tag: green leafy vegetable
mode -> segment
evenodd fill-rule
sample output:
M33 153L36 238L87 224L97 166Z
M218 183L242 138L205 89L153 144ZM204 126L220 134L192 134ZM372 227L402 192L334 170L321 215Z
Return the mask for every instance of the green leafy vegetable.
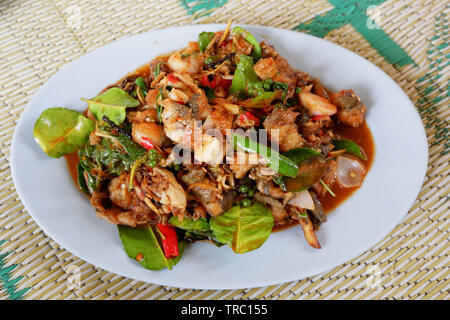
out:
M367 160L367 157L364 151L359 145L352 141L347 139L342 139L338 140L332 140L333 145L335 146L336 150L344 150L348 153L358 157L359 158L365 161Z
M201 51L204 52L206 49L208 45L213 38L214 36L214 32L201 32L198 37L198 44Z
M233 28L233 31L241 36L249 43L253 46L252 55L254 57L255 61L258 61L261 57L261 48L258 41L256 39L251 33L241 27L237 26Z
M275 183L280 186L280 187L283 191L287 191L286 188L285 184L284 183L284 176L275 175L272 179L274 183Z
M307 189L320 180L324 174L326 170L327 166L325 159L321 156L314 156L316 157L309 158L298 163L298 175L294 178L285 177L284 182L287 191L294 192L300 192Z
M155 227L149 226L142 228L132 228L128 226L120 225L118 227L120 237L126 253L130 258L138 260L141 265L147 269L152 270L161 270L165 268L172 269L172 267L178 263L183 253L185 244L183 241L178 241L179 253L177 257L169 259L165 257L161 242L159 233L153 229Z
M173 216L168 220L171 225L183 230L196 233L205 233L210 231L210 226L208 222L205 218L200 218L196 220L195 220L185 217L180 221L177 217Z
M241 96L245 96L248 94L248 90L249 86L254 87L256 83L261 82L253 69L253 65L252 58L244 55L238 55L239 61L233 77L232 83L230 87L230 94L238 94Z
M124 135L120 135L116 137L112 136L112 138L118 141L121 147L119 147L108 138L103 138L100 144L93 146L88 143L78 152L80 163L88 174L91 175L90 172L97 171L105 172L114 176L118 176L125 171L130 171L135 161L145 155L146 155L146 149L140 146ZM94 186L98 185L98 183L91 185ZM93 190L97 190L94 187Z
M281 96L281 91L275 91L273 92L265 92L255 98L244 101L242 103L243 106L249 108L265 108L269 107L274 100L280 98Z
M156 66L154 70L154 78L158 78L156 77L160 74L161 70L160 72L161 68L161 63L159 62Z
M108 118L113 122L118 125L119 125L125 120L126 116L126 108L131 108L136 107L141 103L135 99L126 92L118 88L114 87L108 90L100 95L95 97L91 99L81 99L88 103L89 109L98 121L101 121L104 115Z
M137 159L134 162L131 168L129 180L129 189L132 190L133 188L133 183L135 174L137 169L144 163L148 160L148 156L146 155L143 156Z
M284 153L283 155L287 157L293 161L298 164L299 163L310 158L317 156L321 156L320 152L310 148L294 148Z
M39 145L43 151L47 153L51 157L58 158L65 154L70 153L80 148L86 144L90 134L95 128L95 123L80 113L66 108L58 107L55 107L44 110L34 125L33 133L35 140Z
M259 248L267 239L270 236L274 223L273 217L270 209L260 202L256 202L251 206L243 208L238 205L234 206L228 211L221 215L210 219L210 224L214 234L218 241L226 244L231 247L235 253L245 253Z
M78 163L77 170L78 175L78 179L77 179L79 187L84 193L89 195L90 193L89 189L88 188L84 174L85 171L81 164L82 163Z
M291 177L295 177L298 173L298 166L291 160L285 156L280 154L274 150L268 147L251 140L247 137L237 134L232 134L231 136L233 140L234 147L235 149L251 153L257 153L268 161L268 166L282 175Z
M148 89L145 81L144 78L140 77L138 77L135 81L136 84L139 89L140 89L142 94L144 98L147 96Z
M133 160L137 160L139 158L143 156L147 153L147 150L143 147L132 140L126 136L122 134L119 134L116 138L117 140L127 153Z

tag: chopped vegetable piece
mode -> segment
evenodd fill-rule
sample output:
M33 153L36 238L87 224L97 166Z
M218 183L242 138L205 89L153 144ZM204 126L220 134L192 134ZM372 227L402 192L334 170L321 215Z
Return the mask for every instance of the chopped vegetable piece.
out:
M352 141L348 139L340 139L338 140L332 140L333 145L334 145L336 150L344 150L348 153L357 157L365 161L367 160L367 157L363 149L359 145Z
M253 69L253 63L251 58L247 56L243 55L238 55L239 61L233 77L232 83L230 89L230 94L237 94L241 96L246 96L248 93L248 88L254 86L255 83L259 82L258 76L256 74Z
M252 55L254 57L255 61L258 61L261 57L261 48L258 41L256 39L251 33L241 27L237 26L233 28L233 31L241 36L249 43L253 46Z
M169 219L169 223L173 226L190 232L202 233L210 231L210 226L207 220L203 218L198 218L200 219L195 220L185 217L181 220L174 216L173 216Z
M157 227L161 233L162 235L162 239L161 239L165 256L165 257L169 259L179 256L178 243L176 232L174 227L170 225L165 225L161 223L158 223Z
M336 196L335 194L327 184L321 179L320 178L320 182L329 193L334 197Z
M298 164L298 163L316 156L321 156L320 152L310 148L294 148L284 153L283 155L287 157L293 161Z
M366 169L363 163L358 159L351 156L341 155L336 158L337 162L337 170L336 174L337 182L343 187L347 188L358 187L361 185L364 175Z
M126 108L131 108L136 107L141 103L137 100L132 97L126 92L118 88L114 87L108 90L100 95L95 97L91 99L81 99L88 103L89 109L98 121L102 120L103 116L107 116L111 121L118 125L119 125L125 120L126 116Z
M294 192L299 192L307 189L314 184L320 180L324 174L326 170L327 166L326 162L323 157L319 156L315 156L317 157L310 158L299 163L298 164L298 175L294 178L285 178L284 181L287 191Z
M199 34L198 39L198 44L201 51L202 52L204 52L206 49L211 40L214 38L214 32L203 32Z
M144 97L144 99L147 95L148 89L144 79L142 77L138 77L135 81L135 82L137 86L141 91Z
M254 121L256 126L258 126L260 125L260 121L259 118L258 118L250 112L248 111L245 112L240 114L239 118L241 121L250 120Z

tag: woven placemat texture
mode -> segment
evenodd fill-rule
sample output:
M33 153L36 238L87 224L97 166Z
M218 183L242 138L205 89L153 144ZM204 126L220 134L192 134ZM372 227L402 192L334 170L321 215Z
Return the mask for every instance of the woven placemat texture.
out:
M293 1L257 0L101 0L97 1L79 0L20 1L2 0L0 6L0 299L325 299L450 299L449 244L449 128L449 71L448 20L449 7L446 1L325 0ZM196 23L225 23L230 17L236 23L256 24L295 30L321 37L349 49L372 62L391 76L403 89L414 103L424 122L429 144L429 162L426 179L417 199L404 219L388 236L362 255L328 272L302 280L261 288L218 291L192 290L158 286L125 278L97 268L71 254L44 234L24 208L14 188L9 167L10 145L15 125L26 105L42 85L65 64L111 41L150 30Z

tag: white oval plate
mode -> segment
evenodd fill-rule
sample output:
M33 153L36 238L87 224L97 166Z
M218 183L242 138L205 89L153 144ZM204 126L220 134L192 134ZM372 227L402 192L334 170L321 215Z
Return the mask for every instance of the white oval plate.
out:
M44 85L28 105L18 123L12 142L11 161L12 174L17 191L27 210L45 233L65 248L82 259L99 267L123 276L162 285L201 289L234 289L271 285L303 278L329 270L363 253L385 237L400 221L407 212L418 194L425 174L428 156L427 141L421 120L412 103L398 85L387 75L371 63L347 50L321 39L296 32L257 26L246 26L259 40L263 39L272 44L293 66L321 79L324 84L333 90L354 89L368 107L367 120L374 137L376 148L375 159L362 187L328 216L329 220L317 233L322 246L320 251L308 246L299 226L273 234L260 249L241 255L235 254L226 246L219 248L206 243L195 243L187 248L180 262L173 269L154 272L145 269L127 256L123 249L115 226L97 218L87 199L72 182L64 159L55 160L46 156L35 142L32 134L34 123L44 109L55 106L61 106L83 111L87 106L79 99L93 97L103 88L157 56L186 46L187 41L195 41L200 31L214 31L224 29L225 25L196 25L148 32L114 42L98 49L65 66Z

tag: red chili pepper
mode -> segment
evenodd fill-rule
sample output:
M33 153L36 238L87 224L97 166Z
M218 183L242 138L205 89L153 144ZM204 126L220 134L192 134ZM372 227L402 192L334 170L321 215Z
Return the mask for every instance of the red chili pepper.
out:
M145 137L141 137L140 142L140 143L144 148L148 150L153 149L155 149L155 145L153 144L149 138Z
M240 114L239 119L242 121L248 120L252 120L254 121L256 126L259 126L260 124L260 122L259 118L258 118L250 112L249 111L243 112L245 113Z
M219 86L226 90L228 90L228 89L231 85L232 84L232 80L228 79L225 79L221 78L219 82Z
M216 87L216 78L213 78L213 80L209 80L209 77L206 75L201 78L201 82L202 86L207 87L211 87L209 88L215 89Z
M266 114L270 112L274 109L274 106L272 106L262 109L262 113Z
M321 115L315 115L317 116L313 116L311 119L312 121L316 121L321 119L325 116Z
M221 43L220 47L223 47L227 45L232 42L231 38L230 40L224 41Z
M176 76L172 74L168 74L167 77L168 81L172 83L177 83L179 80Z
M163 225L163 224L159 222L157 226L162 235L161 239L163 247L163 250L166 258L173 258L179 256L178 242L177 240L176 231L174 227L169 225Z

